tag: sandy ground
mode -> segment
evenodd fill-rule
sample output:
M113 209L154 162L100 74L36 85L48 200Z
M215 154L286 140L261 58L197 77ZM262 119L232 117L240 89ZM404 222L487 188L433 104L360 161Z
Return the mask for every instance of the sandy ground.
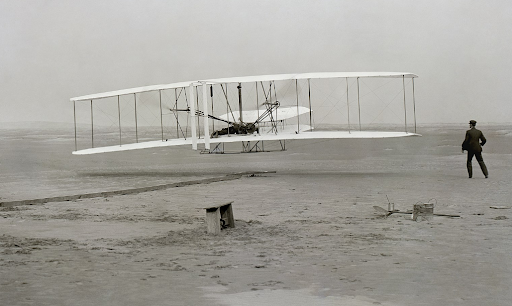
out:
M242 177L238 180L174 188L137 194L5 208L0 208L0 305L371 305L512 305L511 224L512 154L491 153L484 154L491 176L486 180L475 165L475 178L468 179L464 169L465 155L445 152L441 142L435 155L430 152L382 156L378 154L358 160L335 161L326 159L310 161L306 158L294 168L283 162L276 173ZM221 231L220 236L208 236L206 231L204 206L232 201L237 227ZM435 202L435 213L460 214L461 218L434 217L431 221L411 221L409 215L394 214L384 219L373 209L374 204L387 209L387 196L399 210L411 210L414 203ZM275 170L275 167L257 166L258 170ZM507 209L494 209L489 206L503 206ZM291 159L301 154L289 152Z

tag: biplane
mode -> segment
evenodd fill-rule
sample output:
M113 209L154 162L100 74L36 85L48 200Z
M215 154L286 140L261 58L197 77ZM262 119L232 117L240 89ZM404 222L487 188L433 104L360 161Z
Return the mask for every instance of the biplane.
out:
M123 151L139 149L190 145L193 150L199 150L203 153L224 153L224 143L242 143L242 152L255 152L264 151L264 141L278 142L282 150L286 149L285 140L322 139L348 139L420 136L416 132L416 108L414 94L414 82L415 74L399 72L322 72L315 73L264 75L201 80L126 89L71 98L74 106L75 150L71 153L79 155ZM364 79L400 80L399 89L393 100L403 95L401 124L404 130L362 129L365 121L361 113L368 113L369 108L361 107L364 96L360 94L360 82ZM77 124L77 107L79 103L87 105L85 112L90 114L90 128L83 128L87 123ZM322 96L315 94L315 90L321 87L318 82L327 81L334 85L335 89ZM407 111L406 80L411 84L412 110ZM322 129L315 126L315 121L330 117L330 129ZM78 149L78 139L91 137L90 147ZM413 133L407 120L413 112ZM108 117L107 124L98 122L98 116ZM149 115L151 119L143 123L141 118ZM388 102L381 101L381 105L388 106ZM100 139L104 135L108 141ZM336 125L341 128L331 128Z

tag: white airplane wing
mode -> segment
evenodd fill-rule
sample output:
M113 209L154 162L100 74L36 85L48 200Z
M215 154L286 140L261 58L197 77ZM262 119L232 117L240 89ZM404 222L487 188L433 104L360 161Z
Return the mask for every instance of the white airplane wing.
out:
M334 139L389 138L415 136L420 136L419 134L402 132L359 131L304 131L299 133L291 133L281 132L278 134L271 133L244 135L225 135L210 139L210 143L224 143L244 142L252 141L250 142L277 140L295 140L318 139ZM125 151L139 149L153 148L175 146L188 145L192 145L192 138L186 139L177 139L161 140L137 143L113 146L101 147L74 151L73 154L78 155L84 155L101 153ZM198 139L197 142L203 144L205 139Z

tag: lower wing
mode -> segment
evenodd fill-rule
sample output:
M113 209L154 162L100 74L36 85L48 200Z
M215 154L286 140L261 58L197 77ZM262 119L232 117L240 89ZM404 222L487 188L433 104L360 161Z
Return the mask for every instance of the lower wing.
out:
M416 136L421 136L420 134L401 132L356 131L317 131L310 130L297 133L268 133L240 135L239 134L225 135L214 138L210 138L210 143L252 142L276 140L294 140L317 139L359 139L386 138ZM192 138L183 139L173 139L152 141L112 146L100 147L74 151L73 154L78 155L83 155L100 153L115 152L151 148L188 145L192 145ZM204 143L204 139L196 139L199 144Z

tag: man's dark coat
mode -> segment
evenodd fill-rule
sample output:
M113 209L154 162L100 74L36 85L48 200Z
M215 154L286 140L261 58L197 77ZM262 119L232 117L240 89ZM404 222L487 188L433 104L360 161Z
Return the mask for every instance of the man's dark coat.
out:
M467 130L464 142L462 144L462 149L464 150L481 153L482 151L482 146L486 143L486 139L481 131L475 128L470 128L472 129ZM480 143L479 139L480 141L481 139L481 145Z

